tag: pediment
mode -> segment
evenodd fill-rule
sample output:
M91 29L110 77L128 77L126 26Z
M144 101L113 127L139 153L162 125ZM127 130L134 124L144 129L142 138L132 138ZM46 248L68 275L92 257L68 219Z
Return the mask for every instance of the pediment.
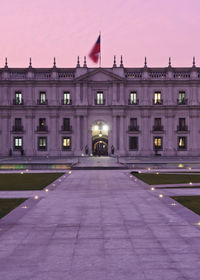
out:
M118 75L106 70L102 69L98 69L94 70L78 77L77 78L78 81L90 81L99 82L116 81L120 81L124 80L124 78Z

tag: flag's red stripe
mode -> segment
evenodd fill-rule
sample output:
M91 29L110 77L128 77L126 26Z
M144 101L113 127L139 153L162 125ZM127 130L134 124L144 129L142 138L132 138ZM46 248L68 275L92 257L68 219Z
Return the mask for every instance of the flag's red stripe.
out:
M99 58L100 50L100 36L97 41L89 54L89 56L92 60L93 62L97 63Z

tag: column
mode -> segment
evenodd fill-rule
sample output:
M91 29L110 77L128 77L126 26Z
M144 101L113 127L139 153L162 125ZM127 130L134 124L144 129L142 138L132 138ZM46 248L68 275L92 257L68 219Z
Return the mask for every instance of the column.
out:
M80 100L80 84L76 84L76 91L75 89L76 97L76 105L80 105L81 101Z
M26 92L22 92L23 97L24 101L24 104L27 105L32 105L32 86L28 86L26 90Z
M34 147L34 143L35 139L34 140L35 135L34 134L35 128L33 126L33 121L35 117L31 114L30 115L26 115L26 119L22 119L22 124L24 127L25 133L23 135L24 147L24 151L26 156L31 156L35 155Z
M112 140L111 147L113 145L116 153L117 148L117 144L116 137L117 137L116 132L116 116L113 116L112 119Z
M119 101L120 105L124 105L124 84L121 83L120 86L120 100Z
M190 155L195 156L199 155L198 142L199 144L199 131L198 126L199 120L197 112L195 112L196 110L192 112L191 113L190 115L188 127L189 133L184 136L187 136L187 149Z
M87 84L84 84L83 87L83 100L82 104L84 105L88 105L87 92L88 87Z
M88 139L88 121L87 116L84 116L84 136L83 134L84 139L83 143L84 143L83 147L84 149L84 153L85 155L85 150L86 144L88 146L89 152L90 153L91 153L91 149L89 149L89 145L87 144L89 144Z
M148 90L147 86L144 86L143 91L142 100L141 101L141 105L149 105L148 102L147 90ZM152 104L152 100L150 100L151 103L149 104Z
M172 112L167 112L167 114L165 117L166 121L164 124L164 129L166 133L166 134L162 135L166 137L163 140L164 143L164 147L166 147L164 152L166 156L172 156L176 155L177 145L176 124L177 125L175 122L174 115Z
M75 132L76 138L76 146L75 155L79 156L81 155L80 144L80 116L76 116L76 134Z
M194 85L192 85L191 90L190 94L191 92L191 105L197 105L198 104L197 101L197 87ZM188 100L188 102L190 98L186 96L186 97Z
M114 82L113 84L112 91L112 105L116 105L117 103L117 86Z
M120 148L120 116L116 116L116 144L117 146L116 148L119 152Z
M1 115L2 123L2 131L1 135L2 141L1 150L1 154L5 156L8 156L10 147L13 151L13 139L11 135L11 125L9 124L10 116L7 114L3 115Z
M124 138L125 134L124 129L124 116L120 116L120 128L119 132L120 146L120 155L124 155L125 154L124 145Z
M80 116L80 127L79 125L80 129L80 147L81 153L85 154L84 153L84 117L82 116Z
M149 121L150 121L150 116L149 118L148 112L144 111L142 114L142 125L141 146L142 155L147 156L154 154L153 147L153 137L150 132L151 128Z
M47 137L47 150L49 151L49 155L52 156L57 156L59 154L57 146L57 144L60 144L61 146L61 141L57 141L57 137L58 133L57 128L57 118L58 118L56 114L51 116L50 117L48 124L47 122L48 128L48 130L51 132L46 135Z
M50 95L49 95L47 91L47 94L48 104L51 105L57 105L57 88L54 84L51 88Z

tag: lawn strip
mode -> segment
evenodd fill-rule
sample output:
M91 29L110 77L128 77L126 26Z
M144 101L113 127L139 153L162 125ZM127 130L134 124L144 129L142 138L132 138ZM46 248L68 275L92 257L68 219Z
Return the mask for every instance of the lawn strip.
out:
M172 196L171 198L175 200L179 203L191 210L197 214L200 215L200 196Z
M24 174L18 173L7 173L5 174L0 174L0 191L13 191L36 190L40 190L50 184L58 178L64 174L65 173L22 173Z
M200 175L182 174L165 174L147 173L134 173L134 172L131 174L141 180L150 185L172 184L179 184L192 182L193 183L199 183L200 181Z
M0 198L0 218L1 218L6 215L11 211L17 207L27 199L25 198L15 198L9 199L5 198L7 199L2 198L1 200Z
M199 189L200 187L200 186L176 186L172 187L156 187L156 189Z

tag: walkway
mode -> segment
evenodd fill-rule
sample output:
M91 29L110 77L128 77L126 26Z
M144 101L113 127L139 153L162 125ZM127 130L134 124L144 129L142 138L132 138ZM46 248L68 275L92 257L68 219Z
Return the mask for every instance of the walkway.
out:
M200 228L197 224L199 216L180 206L174 206L171 199L165 196L162 198L158 197L161 190L151 191L147 185L130 176L128 170L96 170L91 171L72 171L71 175L61 177L61 181L57 180L53 190L37 192L39 199L30 199L0 221L0 279L7 280L150 280L199 280L200 264ZM27 192L21 192L21 196L28 196ZM33 191L31 195L36 195Z

